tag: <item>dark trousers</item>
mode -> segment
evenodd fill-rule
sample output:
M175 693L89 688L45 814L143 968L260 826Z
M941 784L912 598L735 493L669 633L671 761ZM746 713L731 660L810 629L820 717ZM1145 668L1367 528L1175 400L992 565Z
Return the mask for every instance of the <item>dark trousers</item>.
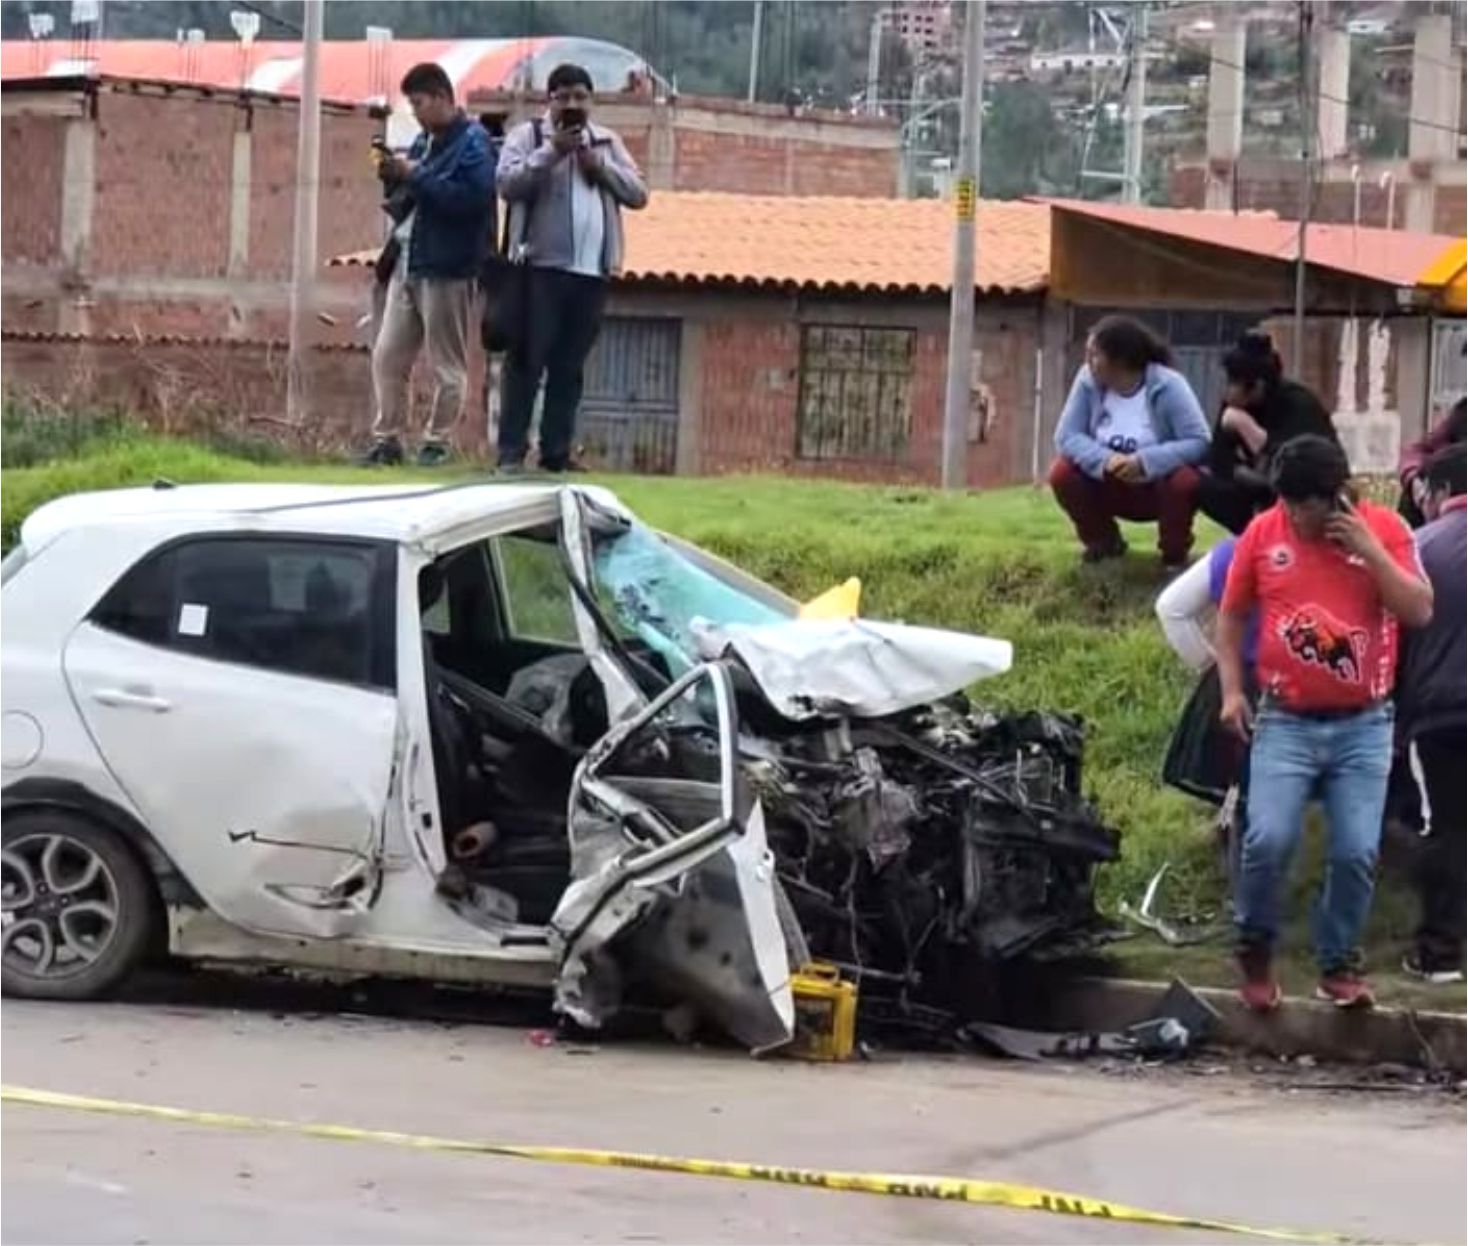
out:
M1129 484L1113 479L1098 480L1087 475L1067 459L1059 458L1053 463L1048 480L1057 500L1071 519L1085 549L1101 552L1115 548L1122 540L1116 519L1159 524L1159 548L1165 562L1179 564L1186 561L1193 542L1192 530L1199 473L1193 467L1182 467L1161 480Z
M1200 477L1197 490L1197 505L1199 510L1234 535L1242 535L1254 516L1271 505L1273 498L1269 490L1246 484L1230 478L1223 478L1204 472Z
M570 459L582 392L584 365L599 332L605 307L607 283L602 279L551 269L533 268L528 275L526 321L520 344L507 354L497 454L501 465L519 465L525 460L536 394L544 375L545 392L540 431L540 464L549 471L564 470Z
M1464 952L1465 928L1465 802L1465 730L1460 728L1418 736L1416 742L1431 819L1431 831L1426 841L1418 881L1422 912L1417 941L1420 955L1429 968L1460 968Z

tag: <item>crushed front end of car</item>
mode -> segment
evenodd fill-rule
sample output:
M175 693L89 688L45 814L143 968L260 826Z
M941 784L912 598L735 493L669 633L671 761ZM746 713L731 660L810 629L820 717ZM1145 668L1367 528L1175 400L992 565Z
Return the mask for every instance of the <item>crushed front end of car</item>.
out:
M1094 904L1095 869L1118 856L1119 836L1082 796L1083 727L1076 719L1039 713L997 716L973 709L960 695L884 720L853 720L828 733L788 735L763 758L749 763L783 886L815 957L834 963L861 983L865 1017L901 1025L904 1014L920 1029L962 1019L981 993L978 977L1018 959L1054 957L1090 946L1105 929Z
M748 868L725 872L744 883L743 908L753 933L727 957L711 957L703 922L683 922L679 910L708 909L712 874L688 873L668 882L665 905L647 904L592 956L579 957L562 1005L582 1022L613 1009L622 983L655 966L635 962L656 946L655 975L681 1003L714 1002L707 1016L755 1046L774 1046L789 1010L774 1021L770 939L782 940L788 973L814 957L860 983L863 1024L956 1030L968 1017L977 982L997 967L1024 958L1053 957L1092 943L1104 928L1093 901L1096 868L1118 856L1119 837L1083 796L1083 724L1073 717L1037 712L996 715L974 708L962 689L1008 669L1012 654L1007 641L856 619L799 620L794 604L725 563L587 502L584 517L590 548L588 594L628 669L686 683L715 667L730 702L719 715L732 729L734 777L719 774L715 716L684 703L681 716L650 719L659 788L648 788L647 770L598 774L589 805L580 784L571 799L571 840L606 844L611 821L655 845L702 824L702 808L682 809L697 784L726 786L725 821L756 829ZM754 901L759 853L768 861L778 928L767 903ZM656 794L657 820L636 804ZM731 895L719 913L726 926L738 897ZM680 942L656 932L685 929Z

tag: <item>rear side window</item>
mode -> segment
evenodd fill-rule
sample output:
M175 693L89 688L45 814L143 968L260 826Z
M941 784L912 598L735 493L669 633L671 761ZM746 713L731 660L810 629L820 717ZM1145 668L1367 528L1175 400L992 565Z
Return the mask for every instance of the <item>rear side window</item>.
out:
M138 564L112 589L92 614L93 623L135 640L203 658L390 691L395 685L393 562L391 547L368 543L228 537L203 539L173 545Z

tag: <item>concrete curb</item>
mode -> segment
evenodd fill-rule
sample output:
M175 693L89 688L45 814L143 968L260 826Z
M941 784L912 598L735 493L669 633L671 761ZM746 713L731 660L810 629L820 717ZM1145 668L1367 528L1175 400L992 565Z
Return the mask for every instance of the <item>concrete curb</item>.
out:
M1458 1014L1388 1008L1346 1011L1317 1001L1288 997L1277 1012L1262 1017L1245 1009L1231 989L1194 988L1221 1015L1210 1041L1278 1056L1310 1055L1318 1059L1362 1063L1387 1063L1448 1070L1461 1077L1468 1071L1468 1018ZM1021 1024L1057 1031L1117 1031L1150 1017L1167 989L1166 983L1088 977L1054 982L1051 989L1033 1000Z

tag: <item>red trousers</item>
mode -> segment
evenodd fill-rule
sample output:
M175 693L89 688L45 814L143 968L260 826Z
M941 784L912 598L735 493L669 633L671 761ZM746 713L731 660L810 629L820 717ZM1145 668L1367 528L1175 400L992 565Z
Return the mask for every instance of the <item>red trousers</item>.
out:
M1116 520L1158 523L1158 547L1164 561L1173 565L1186 562L1193 543L1192 528L1200 475L1193 467L1182 467L1161 480L1130 484L1109 478L1098 480L1087 475L1067 459L1056 458L1049 473L1049 483L1058 502L1070 518L1085 549L1100 551L1114 548L1122 539Z

